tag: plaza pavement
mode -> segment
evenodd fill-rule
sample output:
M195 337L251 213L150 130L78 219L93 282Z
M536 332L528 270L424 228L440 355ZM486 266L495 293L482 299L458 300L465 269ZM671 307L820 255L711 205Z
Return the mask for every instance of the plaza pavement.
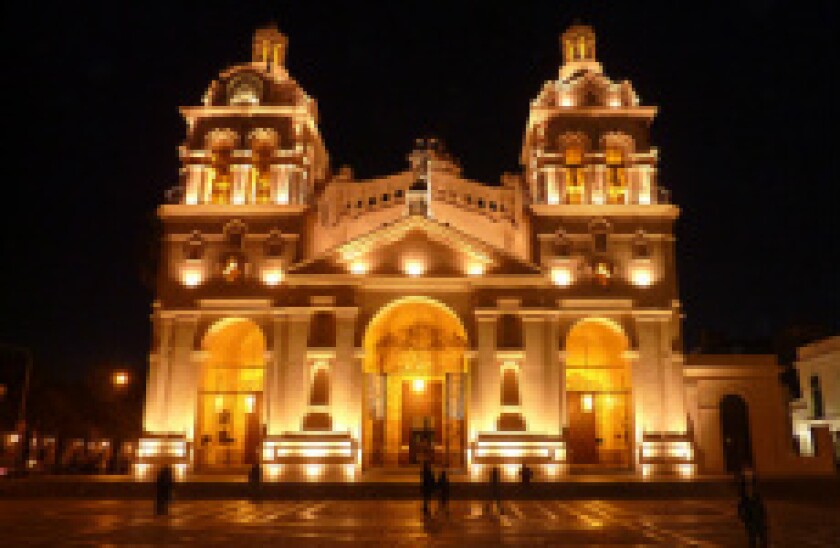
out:
M441 512L429 519L423 519L420 501L398 500L317 501L175 500L169 516L154 517L150 500L11 500L0 500L0 545L9 546L158 545L236 546L291 545L299 546L368 545L391 546L437 545L484 546L508 545L529 546L602 546L606 545L641 546L746 546L743 530L737 518L734 499L638 500L518 500L505 502L503 515L490 510L481 502L462 500L451 501L448 516ZM803 501L768 500L771 546L838 546L840 535L840 508L835 502L816 504Z

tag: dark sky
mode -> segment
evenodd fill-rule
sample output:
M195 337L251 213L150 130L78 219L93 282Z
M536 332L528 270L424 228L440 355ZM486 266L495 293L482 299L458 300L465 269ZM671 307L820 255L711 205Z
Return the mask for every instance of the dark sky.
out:
M631 79L644 103L661 107L653 137L661 152L660 179L683 209L678 228L679 267L688 335L694 340L702 328L747 336L767 335L792 324L822 324L839 330L837 135L832 115L838 102L836 64L838 17L836 2L752 2L504 2L504 9L482 3L391 2L380 8L364 2L230 2L109 3L6 2L2 8L6 136L3 222L0 341L32 347L39 371L72 375L97 367L121 365L142 370L147 350L151 294L142 282L153 211L178 174L177 149L185 130L177 106L198 104L205 87L220 69L249 58L252 29L273 19L290 38L289 71L320 104L321 129L335 166L350 163L363 178L401 170L414 137L434 134L443 138L471 178L496 183L502 171L515 170L529 104L545 80L556 77L560 59L557 35L576 18L593 25L598 33L598 55L610 77Z

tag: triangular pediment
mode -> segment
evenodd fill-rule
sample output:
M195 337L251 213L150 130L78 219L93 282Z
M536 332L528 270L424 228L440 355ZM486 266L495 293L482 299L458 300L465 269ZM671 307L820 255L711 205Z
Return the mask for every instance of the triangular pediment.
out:
M480 275L533 275L542 273L538 266L494 247L452 227L421 216L409 216L348 241L309 260L296 264L289 269L289 274L360 274L389 276L410 275L421 275L425 277L464 277Z

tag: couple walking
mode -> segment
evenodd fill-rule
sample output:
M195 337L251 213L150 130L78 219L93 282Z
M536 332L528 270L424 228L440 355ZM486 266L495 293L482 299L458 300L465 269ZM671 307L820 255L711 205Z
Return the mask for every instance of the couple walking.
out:
M421 485L423 500L423 512L426 516L430 515L430 501L436 490L437 491L439 502L439 509L448 513L449 489L450 488L448 476L446 470L442 470L436 480L430 461L424 461L421 473Z

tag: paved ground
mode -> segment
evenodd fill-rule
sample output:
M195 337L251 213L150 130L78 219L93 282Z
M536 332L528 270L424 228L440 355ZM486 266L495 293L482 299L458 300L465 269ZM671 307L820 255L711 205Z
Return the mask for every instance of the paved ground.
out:
M6 546L39 545L49 546L68 545L137 544L259 546L271 543L302 546L354 543L395 546L435 544L552 546L561 545L653 545L746 546L732 500L620 501L508 501L503 515L488 511L480 502L452 501L448 517L442 514L423 520L420 501L327 501L305 502L279 501L252 502L239 500L211 501L175 501L169 517L153 517L151 502L134 500L10 500L0 501L0 544ZM840 509L837 504L823 505L777 500L768 502L772 546L838 546L840 535Z

